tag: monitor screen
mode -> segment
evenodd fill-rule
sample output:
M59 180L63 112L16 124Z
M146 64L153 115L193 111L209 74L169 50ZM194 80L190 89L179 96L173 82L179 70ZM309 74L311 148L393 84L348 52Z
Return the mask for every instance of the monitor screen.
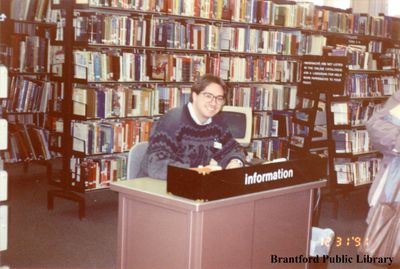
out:
M234 138L242 138L245 136L246 130L246 115L241 113L233 112L224 112L223 115L224 121L228 123L228 126Z
M250 107L224 106L221 113L225 123L227 123L229 129L233 136L237 141L237 142L243 146L247 146L251 143L252 121L252 111Z

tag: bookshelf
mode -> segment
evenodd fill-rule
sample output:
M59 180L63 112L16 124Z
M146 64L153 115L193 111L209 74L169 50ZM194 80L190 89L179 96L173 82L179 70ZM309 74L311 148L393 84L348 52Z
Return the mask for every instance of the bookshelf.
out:
M9 142L10 146L7 151L2 152L2 156L6 163L24 162L24 169L27 169L30 162L37 162L47 166L48 177L52 176L52 168L50 160L60 156L60 152L52 148L49 142L52 138L49 122L52 118L51 113L56 110L57 98L63 93L62 85L53 79L53 57L56 49L55 40L56 24L52 22L53 13L50 7L50 1L39 0L31 1L10 1L1 5L1 9L6 15L5 19L1 26L1 33L5 38L0 39L1 45L0 62L8 67L9 73L8 98L1 101L1 114L9 121Z
M271 159L286 155L285 140L289 133L285 126L290 124L290 114L295 110L300 57L302 53L300 43L301 34L300 29L277 23L271 28L267 21L260 27L254 14L249 18L236 12L232 19L229 9L219 1L215 9L204 5L200 11L195 5L163 6L156 0L153 7L138 6L133 2L101 2L92 1L79 5L64 0L56 7L63 10L65 25L63 29L64 37L65 64L63 71L65 89L71 89L64 93L63 110L64 129L71 130L71 134L65 133L63 140L64 171L63 190L49 192L49 208L53 208L54 198L58 196L77 201L80 207L80 217L84 216L84 195L79 194L108 187L110 181L125 179L126 153L135 142L147 140L153 120L171 108L182 105L189 100L191 83L206 72L219 75L232 86L234 105L252 106L263 121L275 124L271 131L260 134L259 157ZM261 40L250 45L244 41L251 37ZM261 148L268 148L265 154Z
M378 170L382 156L380 152L373 149L369 140L369 135L364 125L374 112L380 109L388 98L399 89L399 82L398 67L394 61L387 62L387 57L396 58L395 54L391 53L392 40L382 37L353 36L345 42L344 38L328 40L328 44L334 45L327 50L327 54L345 55L348 62L348 69L345 75L346 81L342 93L326 92L326 101L329 166L331 198L337 199L339 193L346 195L356 189L370 186Z
M335 46L335 52L340 54L342 40L354 40L352 53L356 62L349 65L361 65L367 69L374 64L379 65L395 59L389 57L376 61L378 55L382 54L382 46L390 40L389 31L392 21L384 16L372 17L365 14L354 14L350 11L287 1L227 1L215 0L169 1L95 0L51 1L51 8L55 11L55 43L57 47L53 53L50 77L62 86L62 91L51 105L56 110L50 124L55 132L53 146L61 150L63 157L63 175L59 185L62 189L49 191L49 208L53 208L53 199L58 196L77 201L80 207L80 217L84 216L84 192L107 188L112 180L125 180L126 153L135 142L147 140L152 122L169 109L187 103L192 82L204 73L212 73L223 78L232 88L229 104L237 106L251 106L254 112L253 143L247 150L253 152L257 157L270 160L288 156L289 152L301 154L308 152L314 132L314 123L320 100L320 90L327 90L322 87L312 89L301 86L303 67L308 55L322 56L326 45ZM367 101L354 100L352 96L344 103L358 103L359 109L368 109L369 102L376 103L385 99L380 97ZM367 77L393 76L391 73L366 71ZM335 100L328 93L325 101L327 110ZM357 81L361 74L351 70L347 73ZM328 120L328 138L332 139L332 121ZM367 42L368 53L357 50ZM330 143L330 152L336 151Z

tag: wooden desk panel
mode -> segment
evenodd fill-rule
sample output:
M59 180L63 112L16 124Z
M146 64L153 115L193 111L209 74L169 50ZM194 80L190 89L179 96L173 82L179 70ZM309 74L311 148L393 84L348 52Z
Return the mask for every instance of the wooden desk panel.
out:
M201 266L195 268L251 268L251 262L253 238L254 212L253 210L254 206L254 202L247 202L247 203L232 205L233 206L212 209L204 212L202 231L203 231L203 238L198 238L198 242L203 245L202 252L200 254L202 258L202 262Z
M124 181L112 184L111 188L119 193L118 262L118 268L125 269L129 268L148 269L202 269L301 268L307 268L307 264L296 264L290 267L286 264L270 264L270 254L285 256L305 255L308 253L311 228L313 189L324 186L326 181L313 182L289 187L223 199L210 202L199 202L171 195L166 193L166 182L147 178Z
M309 209L312 208L312 193L305 191L289 193L285 195L275 197L268 199L262 199L255 202L255 217L254 236L253 255L253 268L265 269L266 268L306 268L298 264L292 265L288 264L274 265L270 264L271 255L288 256L304 255L308 254L309 244L311 236L311 230L312 211Z

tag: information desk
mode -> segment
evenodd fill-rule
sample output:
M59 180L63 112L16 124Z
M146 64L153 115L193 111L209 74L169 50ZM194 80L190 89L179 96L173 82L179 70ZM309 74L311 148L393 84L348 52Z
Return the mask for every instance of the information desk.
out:
M271 254L284 257L302 255L307 255L310 244L314 189L325 186L326 180L317 181L276 189L206 202L195 201L166 193L166 182L149 178L140 178L134 180L122 181L111 184L111 189L119 193L118 248L118 268L123 269L236 269L303 268L308 268L308 264L271 264Z
M225 169L217 171L213 171L206 175L201 174L194 170L172 166L168 166L167 181L167 191L175 195L195 200L199 200L209 201L246 194L295 185L308 182L319 180L326 177L326 170L322 168L327 166L326 159L313 154L300 158L279 162L271 162L267 164L254 165L233 169Z

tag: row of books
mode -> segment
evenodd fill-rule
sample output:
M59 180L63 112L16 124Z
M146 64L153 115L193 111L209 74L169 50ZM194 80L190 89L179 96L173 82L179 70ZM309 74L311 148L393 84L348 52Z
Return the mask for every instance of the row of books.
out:
M53 132L54 133L63 134L64 130L64 121L62 117L50 114L44 114L44 125L43 123L44 128L45 128Z
M369 102L365 102L354 100L350 102L331 102L331 110L334 114L333 115L333 121L334 125L345 125L358 126L362 126L369 120L373 113L382 109L383 105L382 103Z
M352 129L354 130L333 130L332 137L335 142L335 149L336 153L348 153L357 154L361 153L370 152L372 149L371 140L370 142L368 131L364 129L362 130Z
M315 126L313 131L311 128L309 125L303 122L301 123L297 122L293 122L290 130L290 134L288 138L290 145L294 146L298 148L304 148L307 137L312 136L314 136L314 137L311 138L316 138L321 139L321 137L326 138L326 126ZM318 136L315 136L313 132L315 132L319 134Z
M317 111L320 109L324 111L325 109L325 104L322 100L318 102L319 98L312 93L302 91L298 94L297 98L296 107L291 116L292 118L289 126L288 127L288 141L292 149L293 148L303 148L307 145L305 143L309 141L314 138L321 139L326 139L326 129L325 112ZM314 113L316 113L315 116L317 118L314 118ZM318 105L318 108L313 106ZM313 121L309 122L311 118ZM311 139L307 138L311 137Z
M223 19L225 20L230 19L230 12L227 1L201 0L191 1L173 0L164 1L162 0L149 1L129 0L119 0L115 1L105 0L87 0L86 3L93 7L112 7L145 11L165 12L189 16L195 16L205 18Z
M8 114L7 117L8 122L10 123L31 125L42 126L41 122L38 122L37 117L38 119L37 114L33 114L29 113L25 114L26 113L21 114L17 113L12 113L14 114ZM7 101L3 100L3 104Z
M63 65L65 61L65 56L64 47L62 46L53 46L53 45L49 47L50 50L48 56L48 61L49 65L48 72L50 72L54 78L55 77L61 78L63 75Z
M229 19L232 11L230 10L229 5L230 5L229 1L200 0L191 0L187 1L177 0L168 0L166 2L167 12L174 14L182 14L186 16L194 16L198 17L207 18L221 19L225 20Z
M139 10L148 11L166 11L165 1L163 0L148 1L144 2L139 0L81 0L80 3L84 3L90 6L95 7L108 7L119 8Z
M229 6L236 11L232 17L232 21L255 22L271 25L290 27L300 27L306 29L339 33L346 33L363 34L377 36L385 36L385 23L388 23L384 16L370 16L366 14L353 14L346 11L337 9L335 10L319 6L315 6L311 3L281 3L274 1L257 1L257 12L252 14L256 14L256 21L252 15L246 17L235 15L241 11L244 15L249 9L249 1L245 1L245 6L239 4L244 2L239 0L235 0L234 6Z
M11 19L17 20L40 21L44 21L50 16L51 8L51 0L12 0L11 2L10 15Z
M307 125L303 123L299 123L293 122L291 127L289 131L289 136L298 136L305 137L309 135L310 133L310 127Z
M310 127L302 122L296 122L292 119L294 119L293 112L276 112L257 112L253 113L253 139L260 139L274 137L291 137L296 136L305 137L310 134Z
M9 123L9 134L8 141L9 145L8 149L2 152L3 158L7 163L11 163L24 161L39 160L46 160L51 159L54 155L49 149L48 145L49 135L48 130L32 125Z
M399 69L400 67L400 49L398 48L390 48L386 50L386 52L381 54L379 58L379 63L382 70L391 69Z
M301 39L299 44L300 48L300 54L305 55L323 55L323 49L326 45L327 43L327 39L325 36L319 35L303 35Z
M196 55L177 54L139 53L122 52L114 51L110 52L92 51L74 50L74 77L77 79L84 79L90 82L103 81L147 81L152 80L192 82L206 73L212 73L219 76L223 79L232 81L283 82L287 83L299 81L300 71L300 62L293 60L282 60L267 56L247 56L247 57Z
M158 54L149 55L147 54L129 53L125 52L121 55L117 55L113 53L104 53L97 51L86 51L74 50L74 77L78 79L85 79L90 82L103 81L149 81L149 77L154 80L173 81L185 81L190 82L195 80L206 73L206 65L207 55L198 55Z
M11 113L12 114L7 114L7 118L9 123L11 124L15 124L17 126L23 125L34 126L45 129L49 130L50 132L54 131L62 133L64 129L59 130L52 128L50 128L49 123L50 125L53 116L52 116L48 113Z
M313 93L300 91L296 98L296 110L293 112L291 125L289 125L289 134L288 141L292 148L305 148L307 140L308 137L319 139L326 139L326 120L325 111L325 103L322 101L317 101L320 99ZM313 118L313 113L316 113L316 119ZM310 119L313 119L313 122L310 122ZM320 134L317 137L316 134ZM321 111L317 111L320 109ZM317 110L316 112L313 110Z
M315 103L315 98L308 96L304 96L298 95L297 98L297 103L296 108L301 109L309 109L314 107ZM302 119L300 116L299 119ZM306 118L305 120L307 120Z
M296 148L304 148L305 146L306 137L303 135L294 135L290 137L289 136L289 141L290 145L295 147Z
M205 55L192 55L170 54L151 54L151 70L150 77L151 79L167 81L196 81L200 77L206 73L208 62L208 57Z
M119 154L117 155L113 155L98 157L91 157L82 159L78 158L71 158L70 164L71 178L71 183L74 187L81 188L82 191L86 191L105 188L109 187L111 182L122 180L126 180L127 162L127 154Z
M344 12L324 9L322 8L316 8L313 16L314 20L313 26L312 30L317 30L333 32L340 33L372 35L377 36L383 36L383 28L381 32L375 27L384 21L384 17L374 16L370 16L366 14Z
M295 83L300 81L301 62L294 60L282 60L267 56L256 57L250 56L246 57L224 57L224 66L229 65L229 81L245 81L268 82Z
M73 114L79 116L83 116L87 118L113 118L136 117L140 116L147 117L155 116L165 113L172 108L181 106L190 100L191 87L167 87L156 85L156 88L144 88L121 85L117 85L113 87L105 86L101 86L93 88L76 85L73 89L72 97L73 101Z
M316 6L311 2L290 2L282 3L281 1L267 0L234 0L229 2L222 0L191 0L187 1L181 0L155 1L123 0L114 1L102 0L87 0L88 5L96 7L115 7L123 9L130 9L144 11L151 11L171 13L175 15L179 15L209 19L228 20L235 22L256 23L273 26L296 27L304 29L342 33L349 33L389 37L396 24L390 17L380 16L372 16L362 13L352 13L345 10L335 9L323 6Z
M363 97L386 96L390 96L399 89L399 77L394 75L382 75L377 77L375 76L373 77L368 74L357 73L359 74L351 74L347 76L346 80L345 91L347 96L354 97Z
M54 100L56 93L59 92L58 88L58 84L50 81L40 81L30 78L22 76L12 76L8 94L9 98L4 102L2 103L7 112L48 112L51 104L50 100Z
M232 91L232 105L237 106L250 107L254 110L265 110L263 111L282 110L295 109L297 104L297 86L292 86L269 84L267 85L262 85L251 87L234 87Z
M370 159L355 161L357 162L351 162L350 160L343 158L335 158L335 164L334 169L336 173L337 177L337 184L352 184L356 186L371 183L374 179L380 165L381 159L375 157Z
M91 44L104 44L126 46L146 46L148 43L148 38L146 38L149 33L148 21L140 17L133 17L113 15L106 16L98 14L100 15L82 16L78 16L74 18L74 40L80 42L87 42Z
M368 52L377 53L382 53L383 51L384 45L383 47L383 42L378 40L370 40L369 42L368 40L368 45L367 50Z
M73 101L73 114L79 116L83 116L87 118L103 118L122 117L145 116L151 116L155 113L158 114L158 110L156 104L156 100L155 91L145 88L133 89L126 86L118 85L120 86L112 87L102 86L95 88L87 88L75 86L73 89L73 93L72 97Z
M92 51L74 50L73 54L74 62L74 78L78 79L82 79L90 81L148 81L147 70L147 55L145 54L123 52L121 56L117 53L113 52L104 53L99 51Z
M11 71L28 72L49 72L48 59L48 54L50 50L50 43L48 39L40 36L34 36L14 35L11 39L11 45L9 50L10 64L9 68Z
M121 46L154 47L216 51L224 51L273 54L285 55L322 54L321 47L326 44L326 38L319 35L315 35L303 34L298 30L288 31L266 30L244 27L232 27L228 25L200 24L188 19L184 22L166 17L154 17L149 20L139 17L132 17L117 15L112 15L108 16L103 15L82 16L74 18L75 40L86 42L90 44L103 44Z
M169 0L165 1L161 0L150 1L128 0L119 0L115 1L103 0L88 0L87 4L94 7L112 7L145 11L165 12L188 16L193 16L205 18L223 19L226 20L230 19L230 10L228 1L214 0L197 0L195 1L191 0L187 1L177 0Z
M249 56L245 57L197 55L144 53L87 51L79 50L74 50L74 77L77 79L83 79L90 82L101 81L147 81L151 80L174 81L195 81L196 78L206 73L212 73L219 76L223 79L233 81L279 82L290 83L297 83L300 79L300 62L293 60L288 60L278 59L268 56Z
M66 22L65 13L64 9L60 9L56 8L58 9L52 9L50 15L47 19L48 22L55 24L56 28L55 35L55 41L63 41L64 39L64 30Z
M128 8L138 10L164 12L185 16L206 18L211 19L240 21L254 23L260 23L278 25L294 25L298 26L307 24L306 22L313 15L309 8L314 6L307 3L295 5L291 4L286 5L282 4L274 3L274 1L260 1L256 0L240 1L236 0L231 2L222 0L192 0L186 1L180 0L154 1L144 2L136 0L120 0L116 1L98 0L88 0L88 5L93 6ZM283 17L290 12L295 12L294 16Z
M396 48L389 48L383 53L383 41L369 41L368 46L364 45L338 45L334 48L329 46L329 55L334 56L348 56L349 65L348 66L350 70L370 70L374 71L379 70L387 70L398 69L400 65L400 49ZM380 53L377 57L375 53Z
M191 87L185 87L183 86L178 88L176 87L169 87L157 86L156 89L155 89L158 95L158 113L160 114L164 114L173 108L182 106L190 101L191 93Z
M288 149L287 145L287 141L283 140L279 138L266 138L268 139L254 140L253 140L249 148L249 151L253 153L254 157L265 160L270 161L281 158L286 158L287 156Z
M30 23L26 21L14 21L12 24L12 31L14 34L23 35L42 36L50 39L52 35L52 29L51 25L38 25L34 23Z
M368 51L366 45L336 45L336 47L330 49L329 55L334 56L346 56L348 59L348 68L351 70L378 70L378 59L374 59L374 53L382 53L382 41L373 41L375 42L370 41L368 47Z
M185 23L169 19L156 18L151 21L151 27L150 46L162 47L180 49L188 49L218 51L225 51L255 53L261 53L291 55L298 55L302 53L304 45L300 47L300 42L305 43L304 36L300 31L284 31L256 29L245 27L232 27L228 25L217 25L193 23L189 21Z
M263 112L254 112L253 115L253 126L252 135L253 139L275 137L283 137L287 135L287 128L290 124L291 119L290 114L285 115L273 113Z
M297 6L293 3L281 3L273 1L255 1L255 10L243 18L243 14L242 16L237 13L244 9L249 13L250 9L246 7L240 7L238 0L235 4L236 12L232 15L232 20L239 21L258 23L281 26L290 27L300 27L309 28L311 21L313 9L313 5L309 3L299 3Z
M51 152L60 156L63 151L63 146L65 145L63 142L65 137L64 134L64 119L59 116L57 116L47 113L49 114L44 114L42 115L43 119L43 123L40 125L44 128L49 131L48 146Z
M62 77L62 69L65 58L63 46L55 46L51 45L48 39L36 36L34 37L30 36L12 35L10 46L6 48L6 55L4 55L4 64L8 66L10 71L24 73L24 72L33 73L51 73L53 76Z
M233 82L274 82L295 83L299 81L300 71L300 62L292 60L280 60L272 57L264 56L232 57L226 56L184 56L177 54L153 54L151 57L151 71L150 78L155 80L174 81L192 81L205 72L219 76L223 79Z
M148 141L150 136L150 132L153 122L153 120L145 118L139 119L131 119L112 120L92 121L72 121L71 125L72 145L73 151L89 155L126 152L137 142Z
M373 54L374 53L365 51L362 49L350 49L352 50L348 50L348 54L347 54L349 61L348 69L352 70L377 70L378 68L376 59L373 59Z

